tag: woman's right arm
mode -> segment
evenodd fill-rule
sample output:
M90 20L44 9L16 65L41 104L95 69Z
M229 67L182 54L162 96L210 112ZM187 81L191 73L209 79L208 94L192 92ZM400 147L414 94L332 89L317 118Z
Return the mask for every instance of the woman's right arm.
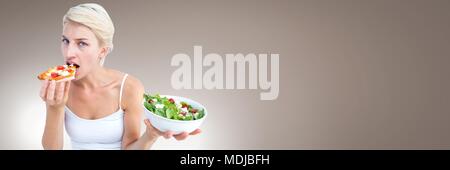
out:
M48 150L49 149L63 149L64 121L64 107L67 101L68 97L68 93L70 86L70 81L60 82L57 83L53 81L44 80L41 87L40 96L46 103L46 122L44 131L42 139L42 144L44 149Z

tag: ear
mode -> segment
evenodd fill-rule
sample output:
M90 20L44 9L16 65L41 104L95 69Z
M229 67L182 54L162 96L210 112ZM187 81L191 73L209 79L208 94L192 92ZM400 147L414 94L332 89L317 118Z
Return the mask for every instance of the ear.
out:
M99 57L102 58L106 57L109 51L109 48L107 47L102 47L101 49L100 47L100 52Z

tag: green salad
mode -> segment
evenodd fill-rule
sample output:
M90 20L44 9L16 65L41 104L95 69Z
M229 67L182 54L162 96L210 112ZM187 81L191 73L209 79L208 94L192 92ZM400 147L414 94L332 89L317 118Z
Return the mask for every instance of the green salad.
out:
M178 120L188 121L191 120L196 120L201 119L204 115L204 109L202 108L195 108L189 104L183 101L176 101L172 98L162 97L158 94L154 95L144 94L144 100L145 98L144 106L151 112L155 114L169 119Z

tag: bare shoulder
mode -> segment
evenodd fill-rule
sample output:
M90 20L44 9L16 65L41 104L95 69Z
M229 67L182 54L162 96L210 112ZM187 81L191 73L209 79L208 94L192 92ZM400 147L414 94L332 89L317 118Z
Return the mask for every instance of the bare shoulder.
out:
M142 90L144 89L143 85L139 79L129 74L128 75L124 83L123 92L123 93L132 94L137 91ZM124 77L126 73L124 73L120 71L112 69L108 69L108 70L118 81L116 82L120 84Z
M134 95L138 93L143 93L144 89L144 87L141 81L137 78L129 74L124 84L124 94L126 91L127 95ZM140 97L142 97L141 95Z
M131 75L128 75L123 85L122 98L122 108L126 109L130 106L138 106L143 98L144 90L144 86L141 81L137 78ZM115 71L122 79L125 74L116 70L115 70Z

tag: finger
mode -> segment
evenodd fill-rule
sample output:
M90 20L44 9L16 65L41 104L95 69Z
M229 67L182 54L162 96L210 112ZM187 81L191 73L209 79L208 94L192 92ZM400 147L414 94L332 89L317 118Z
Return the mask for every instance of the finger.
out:
M147 119L145 119L144 122L147 127L151 127L150 121Z
M65 93L64 91L66 84L66 82L60 82L62 83L58 83L56 92L55 96L56 94L56 103L60 103L63 99Z
M48 85L48 80L46 79L47 80L42 81L42 83L40 91L40 96L44 101L46 97L46 93Z
M146 119L145 118L144 123L149 130L154 130L158 132L158 134L160 134L158 130L157 130L153 127L148 119Z
M145 126L146 124L147 130L148 131L157 132L155 133L159 136L163 136L165 134L154 127L153 126L149 120L150 119L145 119L144 122Z
M167 139L169 139L173 136L173 132L171 131L167 131L163 133L163 137Z
M197 129L192 132L188 134L190 135L194 135L198 134L202 132L201 129Z
M153 130L155 129L151 124L149 120L147 118L146 120L145 118L144 123L147 127L148 129Z
M47 90L47 100L54 100L54 96L56 83L53 79L50 83L50 84Z
M175 139L178 140L184 140L185 139L190 135L186 132L182 132L181 134L175 135L174 136Z
M64 96L68 96L68 94L70 87L71 82L69 80L67 83L66 81L64 92Z

